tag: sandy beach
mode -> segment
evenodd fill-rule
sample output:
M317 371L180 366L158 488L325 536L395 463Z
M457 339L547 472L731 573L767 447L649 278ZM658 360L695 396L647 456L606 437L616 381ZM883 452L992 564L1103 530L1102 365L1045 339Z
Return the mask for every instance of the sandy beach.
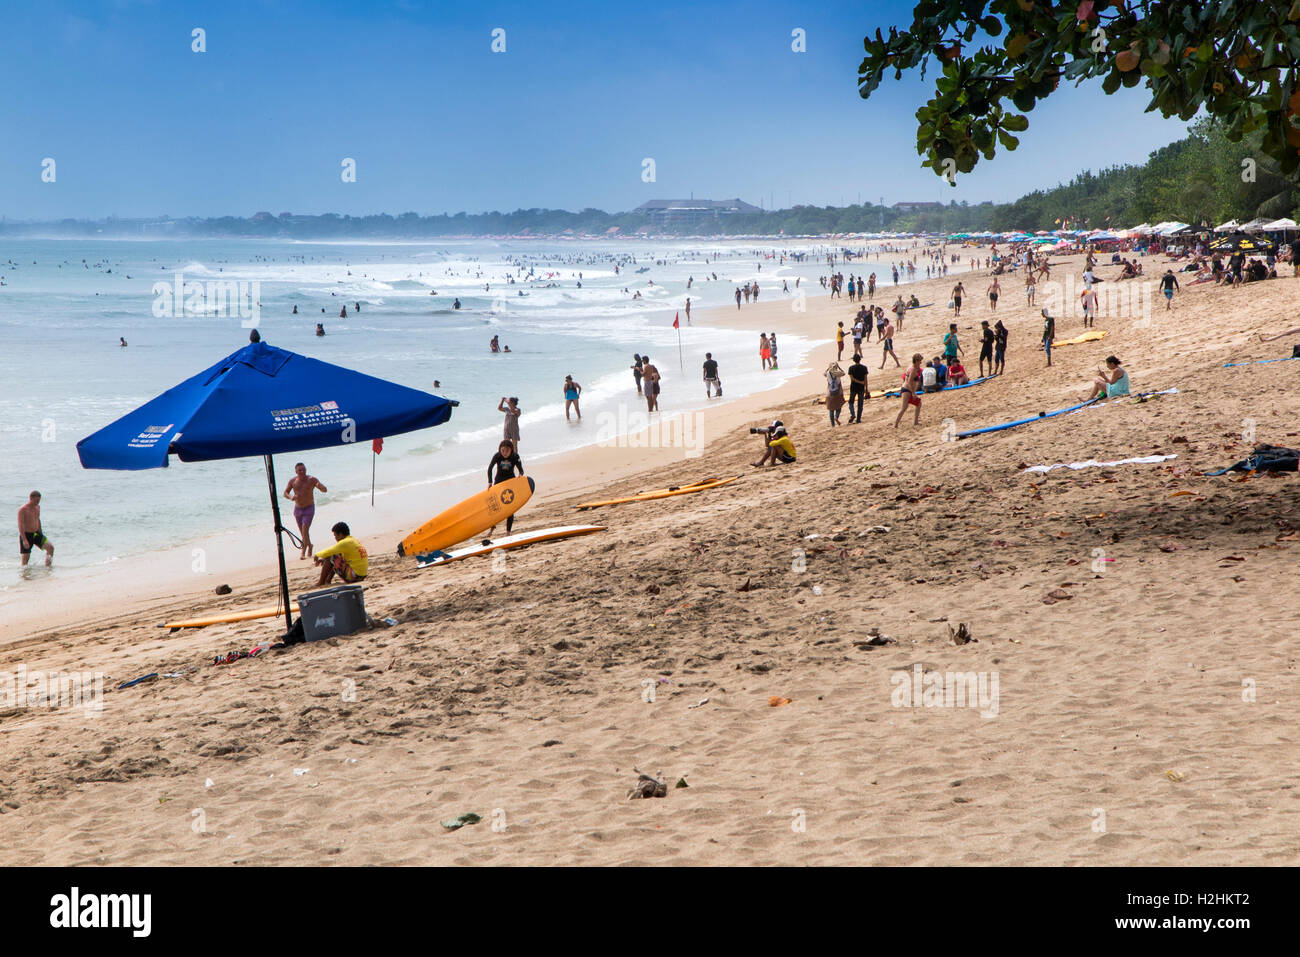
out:
M809 287L804 312L785 299L694 313L695 323L818 339L806 373L776 389L712 407L691 420L692 447L647 435L527 463L540 492L519 516L515 530L591 521L609 526L595 535L421 572L392 553L396 540L435 511L416 494L388 502L364 539L373 561L365 593L368 614L397 624L214 667L212 658L280 635L276 620L167 632L162 620L274 603L272 536L255 563L215 550L202 577L178 578L184 547L123 573L122 584L17 615L2 625L3 671L103 672L103 709L16 707L0 712L3 864L1295 864L1300 797L1290 774L1300 682L1290 609L1300 522L1295 474L1202 476L1245 457L1254 441L1300 445L1294 385L1300 364L1223 365L1291 355L1290 339L1261 345L1255 334L1293 326L1298 279L1227 288L1185 285L1169 313L1154 294L1149 317L1101 315L1102 341L1059 347L1046 368L1038 309L1026 306L1021 279L1005 278L996 316L988 309L986 270L898 287L922 300L894 341L899 358L937 355L948 323L955 320L974 376L980 320L1001 318L1011 330L1006 375L972 388L924 397L920 427L892 427L899 399L870 399L861 424L831 428L820 404L837 320L850 327L857 306ZM1144 401L1115 400L1004 432L951 442L953 434L1083 402L1097 368L1110 353L1123 358L1135 392L1179 390ZM996 695L978 706L931 706L900 698L948 673L978 675ZM577 513L574 503L718 475L742 478L715 491ZM782 418L800 453L796 465L751 469L761 447L747 427ZM900 374L872 339L865 350L872 390L897 388ZM1027 473L1027 466L1167 455L1160 463ZM664 776L666 798L627 801L636 769ZM884 276L874 302L891 306L887 255L843 267ZM664 388L703 388L695 357L673 370ZM309 590L312 569L291 555L291 594ZM944 305L957 278L969 289L959 320ZM1083 272L1078 256L1053 260L1053 280ZM452 831L439 824L468 811L483 821ZM1083 332L1081 319L1062 317L1058 339ZM153 672L176 676L117 690L119 684ZM948 630L962 623L976 641L954 646ZM1144 260L1152 288L1165 258ZM643 410L628 375L628 409Z

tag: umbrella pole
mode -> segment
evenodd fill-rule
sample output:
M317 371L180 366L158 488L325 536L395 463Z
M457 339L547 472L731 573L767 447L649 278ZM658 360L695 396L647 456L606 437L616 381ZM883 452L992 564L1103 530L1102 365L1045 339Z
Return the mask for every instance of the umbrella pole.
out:
M271 501L278 552L280 590L285 614L286 632L292 629L292 620L290 606L288 580L283 546L281 516L278 501L272 456L268 454L265 458L268 485Z

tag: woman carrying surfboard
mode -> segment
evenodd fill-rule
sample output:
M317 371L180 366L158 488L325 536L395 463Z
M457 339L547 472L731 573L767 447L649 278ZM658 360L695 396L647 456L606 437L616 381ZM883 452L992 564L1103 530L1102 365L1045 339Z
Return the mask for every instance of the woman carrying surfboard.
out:
M488 467L488 482L490 487L524 475L524 467L513 442L507 439L501 442ZM512 532L514 513L506 518L506 529L508 535ZM489 540L495 529L495 524L488 532Z

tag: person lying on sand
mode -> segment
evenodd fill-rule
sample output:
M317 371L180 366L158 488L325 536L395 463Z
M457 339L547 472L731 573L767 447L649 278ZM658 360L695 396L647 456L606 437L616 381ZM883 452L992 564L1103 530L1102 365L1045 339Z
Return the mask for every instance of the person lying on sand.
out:
M337 544L315 552L314 563L321 566L321 573L316 587L322 587L329 583L336 573L344 583L354 583L364 580L368 572L368 557L366 551L355 538L351 536L349 526L343 522L338 522L331 529Z

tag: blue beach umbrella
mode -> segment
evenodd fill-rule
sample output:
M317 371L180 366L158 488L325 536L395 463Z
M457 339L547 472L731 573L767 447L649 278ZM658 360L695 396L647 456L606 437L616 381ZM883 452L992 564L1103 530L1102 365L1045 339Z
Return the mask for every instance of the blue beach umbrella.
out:
M279 555L279 576L287 628L292 626L280 515L272 456L276 454L358 443L439 425L448 421L456 402L258 342L246 346L77 443L77 450L83 468L130 470L168 467L170 454L185 462L260 456L264 457Z

